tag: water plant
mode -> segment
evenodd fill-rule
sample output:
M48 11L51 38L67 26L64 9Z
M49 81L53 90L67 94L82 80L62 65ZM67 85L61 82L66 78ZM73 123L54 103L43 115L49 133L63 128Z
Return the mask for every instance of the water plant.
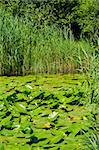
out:
M94 123L93 128L93 132L89 133L85 133L84 131L84 133L86 136L85 140L87 141L86 143L89 149L91 149L98 150L99 148L99 143L98 145L99 140L98 131L98 124L97 120L95 116L99 115L98 114L99 97L99 56L98 56L99 54L97 53L97 49L93 49L95 50L90 54L92 55L88 55L85 49L80 50L84 53L85 57L85 61L88 62L89 62L86 68L84 66L83 68L82 59L79 55L80 65L81 63L81 68L80 68L83 73L83 69L85 73L85 82L82 84L86 84L84 86L86 85L85 95L87 96L87 101L86 103L87 109L90 113L91 111L92 117L92 118L89 118L89 120L90 122L90 119L93 120Z
M85 101L87 104L87 97L85 92L86 86L81 88L82 83L85 79L85 77L81 75L71 75L45 75L17 77L0 77L0 112L1 110L0 117L0 135L1 147L5 149L10 149L14 146L16 150L17 149L38 149L48 149L46 148L53 149L79 149L77 150L84 149L86 146L84 140L88 134L93 133L93 127L95 124L93 119L93 115L91 112L91 109L86 106ZM97 119L95 120L98 121L97 114L94 114ZM72 146L71 144L72 141Z

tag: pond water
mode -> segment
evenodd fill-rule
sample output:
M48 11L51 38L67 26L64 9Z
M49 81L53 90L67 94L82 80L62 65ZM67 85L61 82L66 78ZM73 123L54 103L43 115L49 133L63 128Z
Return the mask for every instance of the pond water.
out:
M32 150L30 149L37 150L49 149L52 150L83 150L87 148L85 142L86 137L84 133L91 131L91 127L93 126L94 122L88 119L92 117L91 112L87 108L85 104L87 98L85 92L85 84L84 86L85 79L84 75L77 74L73 75L67 74L69 75L40 75L36 76L12 77L0 77L0 150L6 149L9 150L14 148L14 150Z

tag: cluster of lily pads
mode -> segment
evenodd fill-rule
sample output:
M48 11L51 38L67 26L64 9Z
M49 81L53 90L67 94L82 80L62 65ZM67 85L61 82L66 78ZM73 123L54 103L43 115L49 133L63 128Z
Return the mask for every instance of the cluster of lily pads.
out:
M19 150L48 150L46 149L55 150L83 150L87 149L87 145L85 143L86 138L85 133L93 132L94 123L97 118L97 113L95 117L87 108L85 104L87 99L85 92L85 87L81 86L84 80L84 77L79 75L52 75L48 76L46 75L44 76L36 76L14 77L0 77L0 150L12 150L10 149Z

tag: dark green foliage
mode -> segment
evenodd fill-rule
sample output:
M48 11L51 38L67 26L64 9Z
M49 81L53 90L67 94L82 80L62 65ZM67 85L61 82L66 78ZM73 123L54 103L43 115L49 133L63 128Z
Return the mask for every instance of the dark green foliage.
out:
M6 2L2 1L4 8L13 14L13 16L17 16L16 15L20 18L20 17L24 19L25 17L33 23L33 25L38 25L38 26L46 24L49 25L54 25L58 27L63 29L65 25L65 27L69 30L72 30L72 32L77 40L78 39L82 36L87 38L94 42L97 42L98 35L99 17L99 1L97 0L73 0L30 0L14 0L16 1L8 0L4 1Z

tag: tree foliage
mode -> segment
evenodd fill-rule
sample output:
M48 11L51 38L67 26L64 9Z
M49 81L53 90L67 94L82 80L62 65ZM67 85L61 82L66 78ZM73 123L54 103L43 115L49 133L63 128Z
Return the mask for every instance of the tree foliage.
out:
M32 24L40 27L42 25L53 25L63 29L64 27L68 29L69 31L71 30L75 38L78 39L81 37L87 38L91 40L90 41L96 42L98 38L99 34L98 32L99 20L99 1L97 0L53 0L9 0L1 0L2 6L5 9L11 13L15 16L17 15L19 18L23 19L26 17Z

